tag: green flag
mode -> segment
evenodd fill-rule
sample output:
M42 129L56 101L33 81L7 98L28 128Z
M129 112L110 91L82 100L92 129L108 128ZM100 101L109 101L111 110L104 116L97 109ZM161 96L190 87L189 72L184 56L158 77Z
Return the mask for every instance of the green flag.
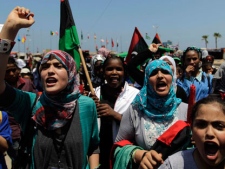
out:
M61 0L60 13L60 34L59 45L59 49L64 51L68 53L73 57L75 61L77 66L77 70L79 70L80 64L80 55L78 49L80 44L78 35L77 31L73 17L69 2L68 0Z
M150 36L149 38L148 33L146 33L145 39L150 40Z

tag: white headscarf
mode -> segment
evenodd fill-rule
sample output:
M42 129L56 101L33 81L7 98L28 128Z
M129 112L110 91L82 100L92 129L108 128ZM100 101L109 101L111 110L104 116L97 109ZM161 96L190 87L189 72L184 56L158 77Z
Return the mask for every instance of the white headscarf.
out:
M159 60L163 60L168 59L170 61L174 68L173 75L173 83L172 83L175 89L176 89L176 84L177 86L176 82L177 78L176 73L176 64L174 60L171 56L163 56L159 58Z
M105 61L105 57L104 56L100 54L97 54L93 56L91 60L91 62L92 72L94 70L94 66L97 61L101 61L104 62Z
M17 67L21 69L26 66L26 64L24 60L22 59L15 59L15 60Z
M94 69L95 63L98 61L102 61L102 64L105 60L105 57L104 56L100 54L97 54L93 56L91 60L91 66L92 70L91 75L91 80L92 82L100 85L102 83L102 79L97 76L96 76L94 72L95 72Z

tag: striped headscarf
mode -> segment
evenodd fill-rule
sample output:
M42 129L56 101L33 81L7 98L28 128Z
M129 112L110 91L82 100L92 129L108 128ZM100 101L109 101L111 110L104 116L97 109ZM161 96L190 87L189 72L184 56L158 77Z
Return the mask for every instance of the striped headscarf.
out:
M58 50L54 50L49 52L44 56L42 60L41 65L47 62L51 57L52 56L60 62L66 70L68 75L68 83L66 88L57 94L55 95L48 95L48 93L44 91L43 92L43 93L38 100L33 112L34 114L33 118L36 122L36 123L49 130L53 130L57 128L63 127L71 118L74 111L74 109L76 105L76 101L80 95L79 90L79 78L76 69L76 64L73 58L67 53L63 51ZM42 70L41 66L40 65L40 74Z
M145 73L144 84L140 92L135 98L132 104L138 106L138 108L150 118L155 121L160 122L166 121L172 119L175 112L177 108L181 102L181 99L177 98L174 89L173 85L171 83L170 89L168 95L163 97L158 95L153 88L149 81L149 78L153 71L157 69L162 69L168 71L171 76L173 77L173 73L170 67L165 61L161 60L154 60L148 64L145 70Z

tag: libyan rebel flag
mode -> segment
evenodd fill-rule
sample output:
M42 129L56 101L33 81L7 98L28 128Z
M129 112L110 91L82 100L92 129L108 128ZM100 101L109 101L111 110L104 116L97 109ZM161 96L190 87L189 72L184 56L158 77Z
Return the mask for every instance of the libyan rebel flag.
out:
M135 27L135 28L132 39L131 40L130 46L128 52L127 56L125 60L126 64L127 63L130 61L131 57L131 53L135 51L135 52L139 53L143 51L148 48L148 46L144 39L139 31L137 27Z
M158 44L162 44L162 43L158 34L157 32L152 42L153 43Z
M78 49L80 45L79 39L77 31L73 17L69 2L68 0L61 0L60 13L60 34L59 45L59 49L64 51L68 53L73 57L75 61L77 66L77 70L79 70L80 64L80 55Z

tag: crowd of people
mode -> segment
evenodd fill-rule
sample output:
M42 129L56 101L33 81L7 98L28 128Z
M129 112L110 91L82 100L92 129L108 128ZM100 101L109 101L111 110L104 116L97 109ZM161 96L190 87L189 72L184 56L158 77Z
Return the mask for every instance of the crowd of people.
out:
M92 169L136 169L163 169L214 168L221 169L225 167L225 107L224 103L225 95L225 62L217 69L213 68L214 57L196 47L188 47L183 51L164 52L160 44L150 44L149 48L139 53L133 51L131 60L127 62L122 58L110 52L103 53L99 52L92 56L88 54L85 58L91 81L93 85L88 84L88 77L84 72L83 65L77 65L72 56L65 51L53 50L43 54L39 59L33 59L33 64L10 53L13 48L15 37L20 29L29 27L34 24L34 15L29 9L17 6L13 9L8 16L0 33L0 165L0 169L6 169L5 152L10 156L13 168L51 169L55 168ZM194 96L191 96L191 86L195 87ZM91 88L93 86L94 94Z

